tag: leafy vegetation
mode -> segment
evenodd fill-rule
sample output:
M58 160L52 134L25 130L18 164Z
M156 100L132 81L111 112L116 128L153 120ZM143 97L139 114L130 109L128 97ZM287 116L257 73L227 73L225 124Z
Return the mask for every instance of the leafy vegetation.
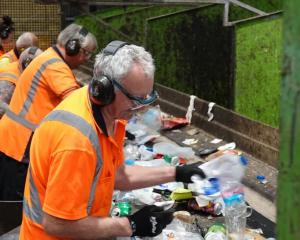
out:
M276 19L253 23L254 22L250 22L237 27L236 36L236 67L235 90L235 111L254 119L264 122L278 128L279 114L279 102L280 80L280 71L282 48L282 21L281 17Z

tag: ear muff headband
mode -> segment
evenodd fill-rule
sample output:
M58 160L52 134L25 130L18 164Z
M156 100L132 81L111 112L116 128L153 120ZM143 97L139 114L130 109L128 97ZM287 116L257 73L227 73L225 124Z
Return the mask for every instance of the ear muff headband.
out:
M94 76L89 85L89 91L91 99L93 103L102 105L107 105L113 102L115 98L115 94L113 82L108 76L102 75L98 77ZM127 42L119 41L112 41L104 48L102 52L106 55L114 55L119 49L128 44Z

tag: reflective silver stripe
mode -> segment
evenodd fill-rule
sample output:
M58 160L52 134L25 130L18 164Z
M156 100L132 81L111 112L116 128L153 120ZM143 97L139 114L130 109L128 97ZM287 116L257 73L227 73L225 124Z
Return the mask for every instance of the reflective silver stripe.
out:
M33 131L36 129L36 125L19 116L12 111L8 108L7 108L5 113L7 116L8 117L16 122L20 123L20 124L29 129Z
M42 64L35 74L34 74L28 94L23 106L19 114L19 116L24 117L27 113L32 103L34 97L37 90L38 85L41 79L41 77L47 66L52 64L56 62L61 62L62 60L58 58L53 58L49 60Z
M18 78L15 74L9 73L0 73L0 77L4 77L2 78L6 77L10 77L16 80L18 80Z
M29 206L28 201L26 198L27 197L24 197L23 202L23 209L26 216L34 222L40 224L42 224L42 219L43 213L39 196L37 188L33 180L30 166L29 165L28 176L29 174L30 192L30 196L32 207Z
M79 116L69 112L61 110L56 110L54 111L53 111L48 115L44 118L43 122L50 121L59 121L71 126L77 129L78 130L85 136L89 139L95 150L97 159L96 168L92 185L88 202L87 211L87 213L89 216L92 206L94 200L96 187L101 173L102 163L103 165L101 154L101 150L97 133L96 133L91 125L84 119Z

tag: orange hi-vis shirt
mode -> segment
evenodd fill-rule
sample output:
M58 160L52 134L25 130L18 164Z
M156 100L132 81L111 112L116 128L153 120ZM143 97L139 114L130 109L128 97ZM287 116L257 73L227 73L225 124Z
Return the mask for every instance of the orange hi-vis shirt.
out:
M78 220L88 216L107 217L110 211L115 180L115 174L118 167L124 163L123 147L125 134L125 120L115 120L115 136L106 136L99 127L94 119L89 99L87 85L73 93L63 101L49 114L45 118L35 132L33 136L30 152L30 164L26 181L23 205L23 217L20 235L21 240L29 240L33 239L44 240L59 240L66 239L48 235L44 230L42 224L43 212L55 217L67 220Z
M51 47L34 59L31 63L22 73L17 84L8 109L0 122L0 151L12 158L18 161L27 161L23 159L26 147L30 140L32 133L44 117L51 111L72 91L80 87L76 81L75 77L69 67L53 48Z
M4 58L7 58L11 64L12 61L13 62L17 61L18 60L18 56L16 54L14 49L11 49L9 52L5 53L4 54L0 56L0 60Z
M16 61L9 64L2 68L0 68L0 81L8 81L16 85L16 84L21 73L19 68L18 66L19 62L17 61Z

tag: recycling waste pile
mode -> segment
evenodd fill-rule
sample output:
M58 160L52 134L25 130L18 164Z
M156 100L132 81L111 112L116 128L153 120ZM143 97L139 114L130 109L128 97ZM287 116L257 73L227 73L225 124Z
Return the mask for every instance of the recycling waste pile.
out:
M146 205L152 205L163 207L165 211L173 211L174 220L156 237L145 237L141 239L164 240L204 239L209 240L258 240L265 239L261 234L261 229L251 229L247 227L247 217L251 216L252 209L245 200L245 195L241 181L247 167L247 160L240 151L235 150L235 144L228 144L220 150L208 157L209 161L204 162L197 162L194 150L190 147L181 147L171 142L159 134L160 130L188 124L189 120L167 116L160 112L159 106L155 106L129 120L126 128L127 138L124 148L125 158L125 164L129 165L152 166L166 166L171 165L176 166L186 164L198 164L206 175L207 179L202 179L198 176L193 176L191 184L172 182L152 187L125 192L115 191L111 212L111 216L127 216ZM117 240L132 239L140 239L136 237L126 238L120 236Z

